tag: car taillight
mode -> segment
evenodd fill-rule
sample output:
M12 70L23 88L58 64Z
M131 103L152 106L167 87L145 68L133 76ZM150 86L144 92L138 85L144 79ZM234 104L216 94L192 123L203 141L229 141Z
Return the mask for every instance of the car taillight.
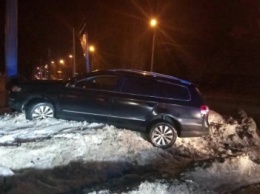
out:
M209 110L209 107L205 105L203 105L200 107L200 111L202 115L204 115L208 114Z
M12 92L20 92L21 91L21 87L15 86L14 85L11 89Z

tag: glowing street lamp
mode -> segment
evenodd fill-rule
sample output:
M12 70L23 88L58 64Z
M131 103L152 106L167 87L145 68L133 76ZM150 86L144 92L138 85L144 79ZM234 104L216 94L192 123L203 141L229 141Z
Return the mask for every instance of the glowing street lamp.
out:
M150 71L153 71L154 61L154 56L155 42L155 31L157 24L157 20L153 18L153 19L150 20L150 25L152 29L153 27L153 31L152 46L151 61Z
M61 59L60 58L59 63L63 65L65 63L63 59Z
M59 62L60 63L58 72L59 76L60 77L61 77L62 71L62 70L61 66L64 65L65 61L62 59L60 59Z
M90 45L88 49L89 49L89 51L91 54L91 70L93 70L94 64L94 57L95 47L92 45Z
M73 70L70 72L71 71L67 71L67 73L69 77L73 77L75 75L74 71L75 73L75 67L76 69L75 64L75 62L74 64L75 59L73 55L71 54L68 55L69 61L69 69Z
M151 27L155 27L157 24L157 20L155 19L151 19L150 21L150 25Z
M91 53L95 52L95 47L92 45L89 46L89 50Z

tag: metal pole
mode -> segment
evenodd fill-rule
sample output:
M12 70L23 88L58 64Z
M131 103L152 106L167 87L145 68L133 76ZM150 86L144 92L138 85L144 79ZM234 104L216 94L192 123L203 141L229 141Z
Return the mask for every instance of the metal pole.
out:
M88 34L86 31L86 52L85 50L86 54L85 52L86 64L86 72L89 73L90 72L90 68L89 55L89 45L88 38Z
M91 71L95 70L94 69L94 52L92 52L91 66Z
M155 28L153 32L152 43L152 49L151 60L151 64L150 71L153 71L154 63L154 57L155 43Z
M76 55L75 40L75 30L73 27L73 77L77 76L76 75Z
M17 38L18 40L17 33L17 14L18 16L17 9L17 0L6 0L6 24L5 43L5 61L7 78L11 78L12 77L17 76L18 72L17 67L17 47L18 43Z

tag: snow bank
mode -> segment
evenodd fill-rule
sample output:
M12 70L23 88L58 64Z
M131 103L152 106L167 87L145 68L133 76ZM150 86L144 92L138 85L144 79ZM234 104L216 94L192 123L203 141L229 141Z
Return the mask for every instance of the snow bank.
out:
M172 180L167 182L163 181L148 182L148 181L143 182L136 190L130 191L127 194L163 193L161 194L180 193L186 194L195 193L217 193L230 192L243 186L258 183L260 182L260 158L259 137L257 134L257 128L253 119L248 117L246 113L242 110L239 110L233 117L225 118L211 110L209 119L210 125L211 135L206 137L192 138L178 138L176 144L171 148L166 151L187 157L190 157L197 162L192 166L184 171L178 179L172 177ZM106 190L97 192L95 193L110 193ZM168 164L172 161L165 154ZM168 169L167 173L170 174L171 168L164 166Z
M50 169L60 166L65 166L72 162L91 163L101 162L126 163L141 166L151 165L169 179L167 181L159 180L154 182L148 181L141 183L139 187L129 193L133 194L138 193L210 193L226 191L230 191L244 185L260 182L260 171L258 161L260 161L260 157L258 153L259 138L256 125L253 119L247 116L243 110L239 110L236 114L229 118L225 118L213 111L210 112L209 120L211 133L209 136L196 138L178 138L175 145L171 148L164 150L153 147L140 133L122 129L118 129L112 126L94 123L67 121L54 119L50 119L41 121L29 121L24 118L24 114L7 114L0 117L0 174L3 176L10 176L18 170L30 168L34 169ZM182 171L191 160L198 162L188 170ZM175 178L176 172L183 171L180 179ZM105 190L101 192L110 192Z
M127 194L149 194L153 193L168 194L176 193L181 194L191 194L189 193L198 194L206 194L213 193L212 191L205 189L200 188L197 184L191 181L185 181L175 180L170 183L163 183L166 181L158 181L153 183L151 182L147 182L147 181L141 184L140 185L138 189L133 191L128 192Z
M201 188L206 189L210 189L219 192L229 192L240 187L260 182L260 165L252 161L248 155L249 154L244 154L239 156L227 158L223 161L219 161L217 160L211 163L207 162L200 164L195 165L193 169L189 172L182 173L182 178L186 180L192 180L198 184Z
M180 194L192 194L190 193L197 194L208 194L213 193L215 192L205 189L199 188L199 186L195 183L191 181L185 181L175 180L171 182L167 182L162 180L159 180L155 182L144 181L146 182L141 183L137 189L132 191L127 192L123 192L120 194L149 194L153 193L164 194L171 194L175 193ZM98 191L87 193L90 194L110 194L112 193L108 190L100 190L102 191Z
M36 168L40 169L51 168L58 166L62 166L74 161L96 162L103 161L109 162L114 161L118 162L122 161L139 165L147 165L163 151L154 147L147 141L142 138L140 133L134 132L128 130L118 129L112 126L106 126L102 124L89 124L85 122L76 122L52 119L40 121L29 121L25 119L23 114L4 115L0 120L0 142L3 146L0 146L0 165L7 167L14 170L29 168Z
M1 166L0 167L0 174L3 176L10 176L14 175L13 171L12 171L8 168Z
M230 117L225 120L222 116L217 113L211 110L209 115L210 131L210 135L205 137L191 138L178 138L176 143L174 147L179 154L187 156L192 157L197 160L205 159L215 157L223 157L230 156L246 149L252 146L259 146L260 139L257 133L257 128L256 124L252 118L248 117L243 110L239 110L237 114L237 118Z

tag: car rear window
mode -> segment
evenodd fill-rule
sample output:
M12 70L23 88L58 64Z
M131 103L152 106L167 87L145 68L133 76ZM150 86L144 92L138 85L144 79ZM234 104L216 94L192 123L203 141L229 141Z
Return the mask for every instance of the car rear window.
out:
M158 82L159 96L160 97L164 98L168 98L180 100L190 100L190 93L187 87L171 83L167 82Z

